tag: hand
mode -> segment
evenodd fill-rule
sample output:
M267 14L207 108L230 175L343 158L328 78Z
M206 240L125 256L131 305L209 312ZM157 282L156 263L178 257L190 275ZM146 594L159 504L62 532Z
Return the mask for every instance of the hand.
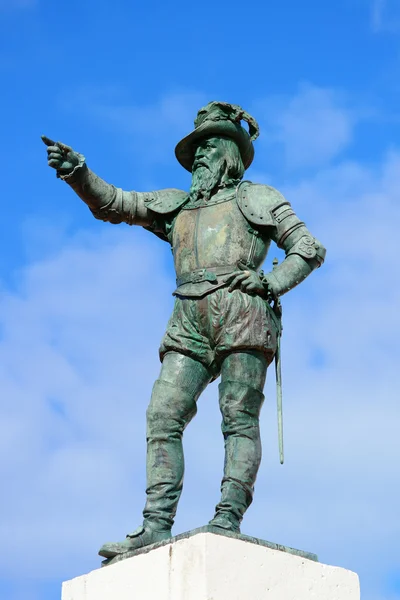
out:
M63 174L67 174L73 171L74 169L80 162L79 155L74 152L72 148L60 142L55 142L43 135L41 136L44 143L47 147L48 159L48 165Z
M271 303L272 301L276 304L279 298L279 284L277 287L277 281L274 275L274 270L271 272L266 274L262 271L260 271L260 278L263 284L267 300Z
M260 279L259 275L256 271L249 269L245 266L241 267L240 263L238 264L240 270L234 272L226 278L226 282L230 283L228 291L231 292L238 287L243 291L250 294L264 294L265 289Z

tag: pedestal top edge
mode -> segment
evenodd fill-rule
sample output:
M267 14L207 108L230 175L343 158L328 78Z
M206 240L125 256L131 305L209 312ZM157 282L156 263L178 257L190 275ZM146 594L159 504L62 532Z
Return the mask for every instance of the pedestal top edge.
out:
M238 533L232 532L208 525L171 537L166 540L149 545L143 548L139 549L119 555L111 559L102 561L102 567L113 565L119 562L142 554L146 554L156 549L200 534L209 533L230 538L276 550L304 558L313 561L318 562L318 558L316 554L306 551L296 549L258 538Z

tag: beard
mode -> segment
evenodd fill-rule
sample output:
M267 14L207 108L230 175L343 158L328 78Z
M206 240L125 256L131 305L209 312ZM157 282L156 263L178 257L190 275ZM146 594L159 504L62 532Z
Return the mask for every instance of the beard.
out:
M195 163L192 175L192 181L190 189L190 198L195 201L201 198L207 201L209 200L213 191L221 182L224 172L224 166L223 161L219 161L219 163L211 165L201 162L196 166Z

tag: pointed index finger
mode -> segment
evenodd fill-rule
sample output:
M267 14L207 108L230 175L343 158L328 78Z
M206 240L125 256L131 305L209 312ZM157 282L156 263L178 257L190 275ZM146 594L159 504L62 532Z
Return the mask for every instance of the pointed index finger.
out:
M44 135L42 135L41 138L45 145L48 146L54 146L56 143L52 140L46 136Z

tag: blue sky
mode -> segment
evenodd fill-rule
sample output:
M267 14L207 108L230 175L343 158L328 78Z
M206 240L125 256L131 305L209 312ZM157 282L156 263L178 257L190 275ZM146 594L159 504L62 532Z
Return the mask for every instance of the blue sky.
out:
M254 502L244 521L243 532L317 553L322 561L358 571L364 600L396 600L400 598L399 514L400 410L398 400L400 347L398 240L400 172L400 6L397 0L359 0L220 3L204 1L198 6L183 1L134 3L120 0L59 3L39 0L0 0L0 37L2 202L0 272L0 468L3 491L0 501L0 529L3 545L0 577L1 600L52 600L60 597L61 582L98 567L97 548L107 539L119 539L139 524L144 497L145 409L158 368L157 348L172 306L174 280L169 247L143 230L100 223L47 166L41 133L74 146L100 176L126 189L147 190L169 187L189 188L190 179L174 158L174 144L191 129L197 110L213 98L239 104L256 117L261 127L254 164L245 177L280 188L328 251L326 265L284 299L283 359L286 465L278 465L273 376L267 382L262 421L264 456ZM223 458L215 384L202 396L199 413L186 434L187 476L175 530L176 534L208 522L217 499ZM270 269L274 248L264 267Z

